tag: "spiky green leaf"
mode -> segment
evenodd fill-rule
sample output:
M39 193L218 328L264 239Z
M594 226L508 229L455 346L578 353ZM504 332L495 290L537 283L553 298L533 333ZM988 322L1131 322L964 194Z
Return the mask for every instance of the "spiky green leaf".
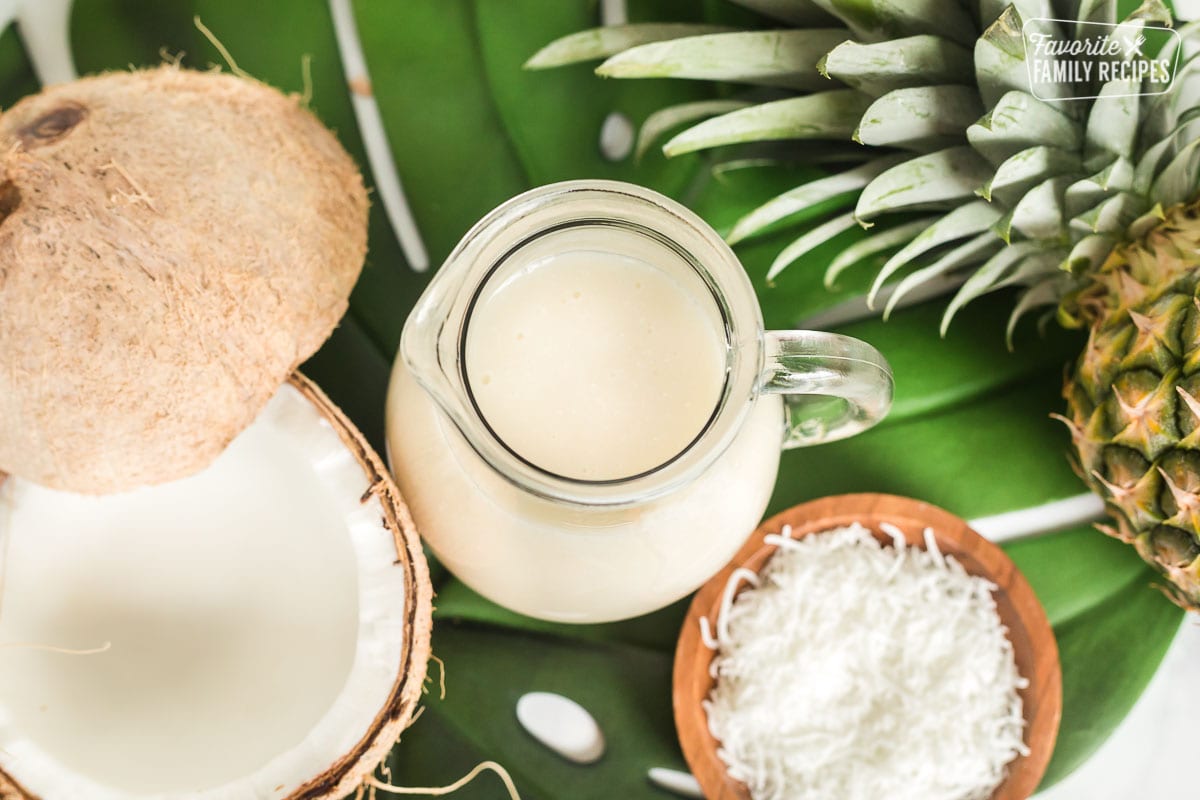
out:
M811 207L842 196L849 197L866 186L871 180L888 168L900 162L905 157L898 155L890 155L876 159L854 168L804 184L770 200L737 221L726 238L731 245L758 233L778 222Z
M884 319L889 318L900 302L911 293L953 272L985 261L1006 245L994 233L989 230L975 236L964 243L953 248L928 265L904 277L896 286L889 298L884 313Z
M1113 194L1108 187L1109 166L1099 172L1080 179L1069 186L1065 195L1066 209L1068 217L1074 218L1095 207Z
M1082 130L1077 122L1051 105L1023 91L1010 91L1001 97L984 117L967 129L967 139L975 149L995 165L999 165L1019 152L1035 146L1042 145L1076 152L1082 144Z
M865 113L854 135L855 140L867 145L878 146L891 146L923 152L943 148L962 141L964 129L977 119L983 111L977 92L969 86L949 84L898 89L884 95L871 104Z
M837 20L810 0L731 0L737 4L769 17L800 27L827 27Z
M1077 217L1118 192L1132 190L1135 184L1136 172L1134 165L1125 158L1115 158L1095 173L1079 179L1069 186L1065 198L1068 217ZM1134 192L1141 195L1145 192Z
M845 28L765 31L742 31L680 38L633 47L610 58L597 68L597 75L618 78L674 78L715 80L781 87L805 91L818 91L828 85L817 70L816 64L826 53L850 34Z
M883 213L895 210L936 206L971 198L977 190L991 175L991 167L971 147L961 146L946 149L911 159L886 171L869 184L860 197L855 213L860 220L869 220Z
M853 213L847 213L833 218L800 236L775 257L766 274L766 281L771 282L786 268L819 246L856 226L857 221Z
M1091 104L1085 134L1084 161L1092 167L1118 156L1128 159L1133 158L1139 128L1142 123L1139 113L1139 105L1141 98L1138 94L1140 86L1131 81L1108 81L1101 89L1099 96Z
M848 246L833 259L826 271L824 282L826 286L832 288L842 272L868 258L904 245L939 218L936 217L924 217L874 233Z
M733 30L725 26L684 23L640 23L636 24L597 27L568 35L554 41L539 50L524 63L525 69L545 69L584 61L604 59L630 48L649 43Z
M849 139L869 102L869 97L855 90L843 89L775 101L732 112L701 123L674 137L664 147L664 152L670 156L717 146L747 142L795 139Z
M1029 76L1025 61L1025 52L1021 18L1014 8L1008 7L986 29L983 34L974 44L973 60L975 77L984 105L989 108L997 105L1006 94L1015 90L1029 91Z
M1051 306L1056 306L1063 295L1069 288L1071 282L1069 277L1064 275L1050 275L1023 292L1010 315L1006 325L1005 337L1008 348L1012 351L1015 331L1018 323L1026 314L1036 308Z
M827 54L817 66L822 73L876 97L898 89L952 83L974 86L972 54L966 47L941 36L926 34L870 44L848 41L841 43Z
M861 164L869 153L848 137L840 140L808 140L801 148L789 141L763 142L725 154L713 163L712 171L716 174L738 169L746 165L762 165L766 163L773 163L781 166L796 165L822 166L831 171Z
M1198 185L1200 181L1200 137L1193 140L1178 153L1163 170L1153 183L1150 194L1153 199L1164 206L1168 206L1194 199L1198 194Z
M1117 0L1082 0L1079 4L1073 17L1077 22L1074 35L1078 38L1086 35L1087 29L1086 23L1113 23L1117 17Z
M647 117L639 130L635 152L638 159L642 158L656 140L675 128L704 119L748 107L750 103L745 100L718 100L698 101L670 106L657 110Z
M1125 241L1135 241L1143 237L1162 222L1166 216L1165 211L1160 203L1155 203L1151 208L1131 222L1125 232Z
M1200 78L1200 48L1193 44L1200 39L1200 20L1196 20L1177 30L1178 36L1170 38L1159 56L1172 62L1172 82L1168 90L1144 98L1146 109L1143 113L1142 137L1144 142L1155 142L1165 138L1177 126L1180 116L1195 107L1195 84ZM1183 42L1193 42L1189 52L1179 56L1178 49Z
M1025 238L1041 240L1062 238L1066 232L1066 217L1064 205L1064 194L1072 179L1064 176L1057 176L1038 183L1025 193L996 227L997 233L1007 241L1011 240L1013 231L1020 232Z
M1128 23L1137 21L1169 25L1173 24L1174 16L1169 6L1161 0L1145 0L1125 18L1124 23Z
M1082 166L1078 154L1059 148L1039 145L1018 152L1001 163L992 177L982 188L981 194L985 199L994 200L1011 207L1033 186L1051 177L1078 174Z
M1107 258L1118 240L1110 234L1091 234L1083 237L1075 243L1063 265L1067 271L1076 276L1089 274L1101 266Z
M966 45L974 41L976 34L975 23L965 4L955 0L811 0L816 4L845 22L861 41L874 42L922 34L941 35Z
M1090 179L1107 192L1128 191L1133 188L1135 177L1135 166L1132 161L1122 156L1112 160Z
M1175 29L1178 36L1170 37L1164 46L1159 55L1164 58L1175 56L1177 51L1183 43L1189 41L1194 36L1200 33L1200 18L1192 20L1181 26Z
M1001 16L1009 6L1013 6L1021 19L1026 20L1037 18L1050 18L1059 16L1050 0L982 0L978 3L980 18L986 27Z
M1057 249L1049 249L1040 243L1025 241L1007 246L1000 250L975 271L950 302L944 313L939 331L944 336L957 312L968 303L988 293L1015 283L1023 278L1052 273L1061 261L1062 255Z
M1200 105L1189 109L1177 119L1175 127L1163 138L1157 141L1145 151L1135 167L1133 190L1142 194L1149 194L1165 157L1173 158L1181 141L1189 141L1187 134L1191 134L1191 139L1198 138L1195 123L1200 121Z
M868 296L868 304L873 306L876 298L885 283L895 274L917 258L934 249L966 237L975 235L988 230L1001 216L1000 210L986 201L976 201L962 206L939 218L922 231L888 260L879 272Z
M1077 230L1092 233L1109 233L1121 236L1131 223L1148 210L1152 204L1147 198L1128 192L1120 192L1108 197L1093 207L1074 217L1071 221L1071 226Z

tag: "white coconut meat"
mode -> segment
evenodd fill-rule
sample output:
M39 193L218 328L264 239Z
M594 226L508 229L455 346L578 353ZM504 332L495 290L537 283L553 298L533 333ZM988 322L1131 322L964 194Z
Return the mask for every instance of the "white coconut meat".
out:
M377 458L321 394L299 377L282 388L254 423L209 468L187 479L116 495L88 496L57 492L11 477L0 489L0 797L84 800L126 798L213 800L339 797L373 768L411 718L428 658L430 595L425 565L411 524ZM80 656L23 646L23 642L78 650L109 646L101 653Z

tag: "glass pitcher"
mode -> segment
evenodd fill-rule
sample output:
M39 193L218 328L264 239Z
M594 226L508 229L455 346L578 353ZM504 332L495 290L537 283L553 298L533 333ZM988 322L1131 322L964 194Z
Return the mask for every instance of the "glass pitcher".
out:
M528 191L495 209L468 232L433 279L405 324L388 394L387 435L391 465L421 535L446 567L481 595L522 614L554 621L582 623L623 619L658 609L690 593L724 565L758 523L774 487L781 448L823 443L853 435L880 421L890 407L893 384L890 369L878 350L859 340L821 331L766 331L753 287L733 252L707 224L680 204L643 187L608 181L563 182ZM484 382L505 364L492 363L485 377L471 363L471 352L525 325L491 313L510 286L580 254L621 271L631 264L648 267L711 326L719 360L712 396L701 397L695 432L675 450L644 464L631 457L628 474L574 474L569 465L549 465L537 452L538 436L560 418L555 405L596 399L569 382L581 374L572 355L574 329L562 331L566 356L542 365L553 372L528 408L503 425L479 402ZM633 295L633 282L615 278L602 287L613 312L666 301ZM552 432L585 462L598 445L589 424ZM665 390L681 385L663 374L704 348L699 341L651 364L646 374L665 381ZM622 426L604 434L604 446L641 452L654 436L630 424L630 441L622 442ZM611 332L626 342L642 328L626 320ZM603 394L608 371L585 372ZM549 326L574 327L571 315L550 318ZM528 313L546 321L546 308L529 306ZM630 354L650 356L634 340ZM580 430L579 448L573 451L572 430ZM494 317L486 333L478 329L489 314ZM628 384L615 399L629 401ZM675 374L693 377L690 365Z

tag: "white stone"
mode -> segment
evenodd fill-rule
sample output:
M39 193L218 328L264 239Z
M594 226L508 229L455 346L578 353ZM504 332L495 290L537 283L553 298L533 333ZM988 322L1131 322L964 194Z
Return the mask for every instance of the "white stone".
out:
M519 722L536 740L563 757L575 763L588 764L595 762L603 755L605 748L604 736L597 722L589 712L573 700L551 692L534 692L523 695L517 702L516 713Z
M648 770L648 778L652 784L683 797L694 798L704 798L703 792L697 780L689 773L667 768L655 767Z
M623 160L629 156L633 149L635 141L635 131L632 123L628 117L619 112L612 112L604 120L600 134L600 149L602 154L607 160L615 162Z

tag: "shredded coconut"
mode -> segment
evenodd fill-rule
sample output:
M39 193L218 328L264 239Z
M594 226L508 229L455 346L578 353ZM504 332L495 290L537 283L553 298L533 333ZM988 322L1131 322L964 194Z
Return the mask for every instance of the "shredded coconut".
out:
M713 665L717 683L705 704L709 725L731 777L746 783L754 800L987 800L1004 777L1008 762L1026 752L1022 703L1017 690L1028 685L1016 669L1013 652L991 594L998 587L983 578L970 576L953 557L940 553L930 530L925 531L926 550L907 546L899 529L882 527L896 545L884 548L867 529L858 524L792 540L787 530L764 539L779 548L752 584L735 597L735 589L747 577L742 569L731 575L712 637L708 620L701 620L706 643L717 645Z

